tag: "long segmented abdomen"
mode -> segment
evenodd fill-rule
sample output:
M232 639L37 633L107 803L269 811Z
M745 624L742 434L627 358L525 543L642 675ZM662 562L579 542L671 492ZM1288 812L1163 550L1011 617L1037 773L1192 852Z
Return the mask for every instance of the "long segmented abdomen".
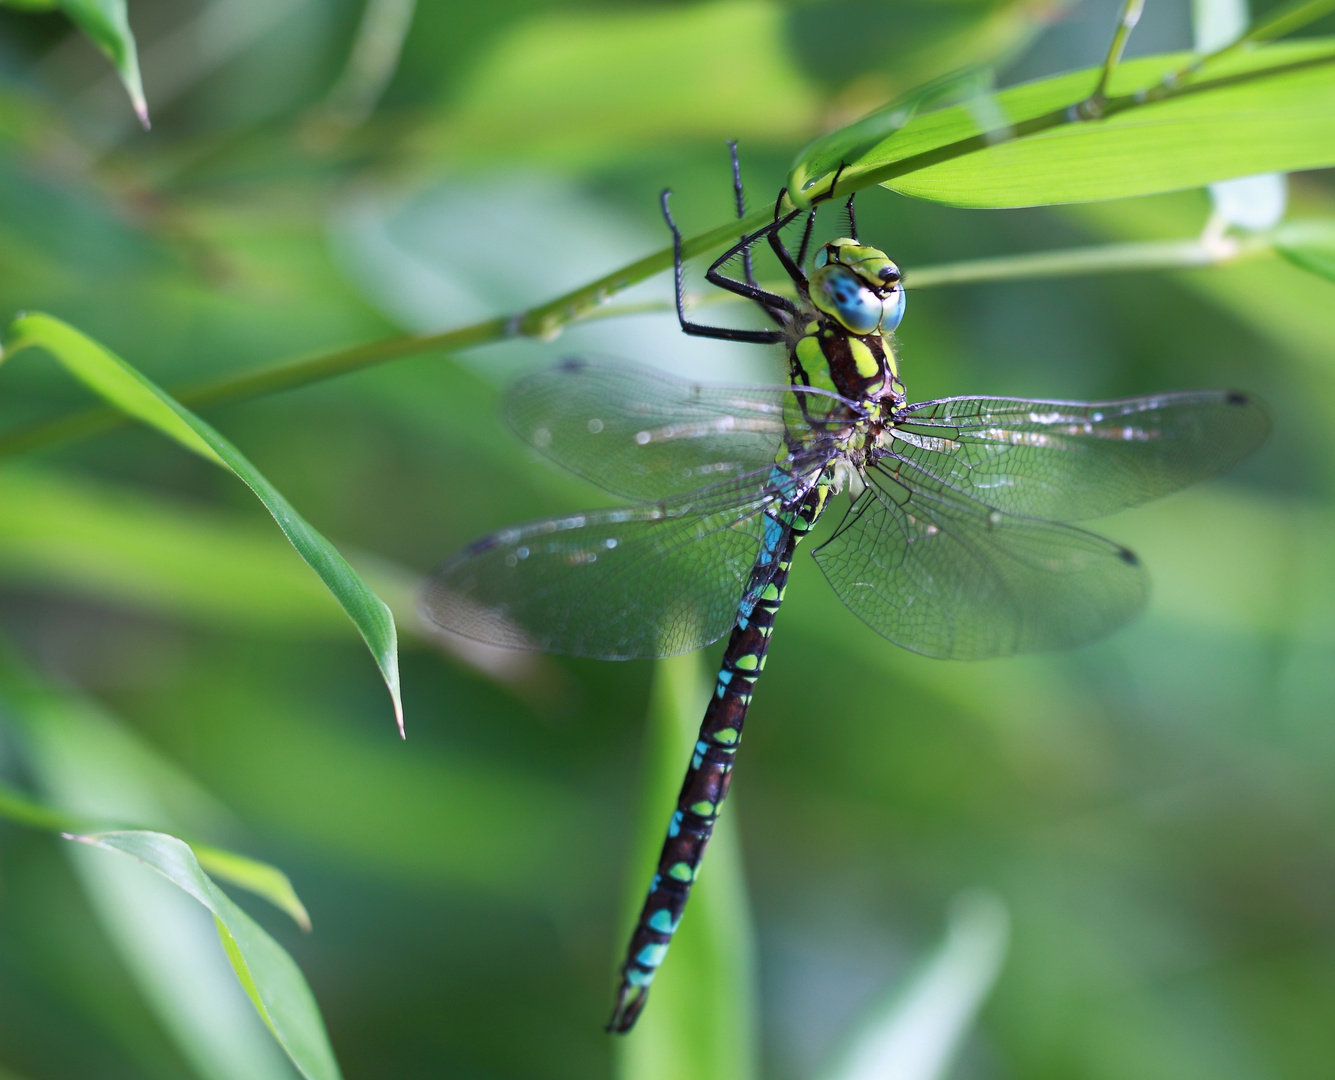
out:
M829 487L819 482L795 506L767 512L761 548L739 607L738 617L730 637L659 858L658 865L621 968L621 983L608 1031L625 1032L633 1026L646 1002L648 991L676 931L730 783L734 760L755 683L763 669L776 614L783 599L793 551L821 514Z

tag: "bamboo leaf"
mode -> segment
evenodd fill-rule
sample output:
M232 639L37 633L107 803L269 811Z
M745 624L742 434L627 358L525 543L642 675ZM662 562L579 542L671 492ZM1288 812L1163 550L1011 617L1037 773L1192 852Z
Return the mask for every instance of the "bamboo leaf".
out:
M319 532L306 522L262 474L230 441L114 354L59 319L38 313L20 316L10 327L9 354L34 346L43 348L83 383L122 412L158 430L199 455L231 471L247 485L263 503L304 561L314 570L361 633L376 660L391 695L399 728L403 732L395 621L387 605L370 589L344 558Z
M1331 281L1335 282L1335 222L1295 222L1276 230L1274 236L1274 248L1289 262L1302 269Z
M846 1046L840 1062L825 1074L831 1080L941 1080L950 1074L950 1066L999 975L1009 940L1009 915L1002 898L988 891L964 893L954 901L946 937L933 957L906 986L897 989L868 1014L858 1035Z
M191 846L201 865L219 877L264 898L289 915L305 931L312 929L309 915L286 874L274 866L233 852L196 843ZM0 818L33 828L58 832L72 832L79 828L71 816L54 811L0 781Z
M68 837L73 840L141 860L212 912L227 956L255 1008L306 1080L336 1080L341 1076L317 1005L304 976L286 951L212 882L189 845L173 836L149 831L122 831Z
M136 115L145 129L151 127L138 62L136 41L128 20L126 0L0 0L1 4L29 11L61 9L112 62L129 96Z
M847 163L860 160L906 125L913 117L931 104L953 97L976 96L986 89L985 82L990 74L985 68L980 67L952 73L917 87L859 120L813 141L800 154L787 179L787 189L796 205L806 206L817 178L830 175Z
M1010 207L1130 197L1201 186L1233 177L1335 165L1335 39L1315 39L1262 47L1229 55L1178 88L1158 91L1164 76L1185 66L1190 54L1166 54L1123 63L1112 75L1105 119L1081 120L1076 110L1098 84L1099 69L1090 69L1011 88L987 99L919 115L855 160L850 159L840 191L873 180L902 193L962 207Z
M289 1080L293 1073L287 1059L236 984L236 975L216 946L216 931L183 896L155 875L144 875L125 860L108 860L80 845L66 850L94 913L149 1008L199 1076L214 1080ZM185 775L85 697L43 684L16 658L0 649L0 716L10 728L26 769L43 795L41 804L9 789L0 793L7 816L31 826L67 834L154 822L181 833L218 834L233 826L229 812Z
M311 928L310 917L286 874L276 867L231 851L195 843L190 845L201 867L215 877L220 878L263 898L290 916L302 930L309 932Z

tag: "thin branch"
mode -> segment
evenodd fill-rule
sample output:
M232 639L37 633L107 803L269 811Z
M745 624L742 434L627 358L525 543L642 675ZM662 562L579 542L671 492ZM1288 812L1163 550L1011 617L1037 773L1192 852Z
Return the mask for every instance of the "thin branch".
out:
M1117 28L1104 63L1099 82L1090 97L1078 107L1081 116L1087 119L1094 119L1103 115L1103 107L1107 100L1106 91L1114 70L1120 62L1130 34L1137 24L1143 11L1144 0L1125 0Z
M554 338L570 323L589 317L615 294L672 266L672 247L666 247L589 284L516 315L488 320L440 334L406 336L342 349L179 390L173 395L187 407L200 408L295 388L409 356L456 350L516 337ZM1088 122L1074 105L966 138L866 170L844 169L826 196L831 200L985 148L1064 126ZM1166 81L1147 89L1107 99L1101 113L1103 118L1158 102L1300 70L1335 64L1335 56L1323 56L1184 84ZM0 459L109 430L126 422L118 413L97 409L20 429L0 436ZM775 219L774 204L683 241L683 257L694 257L732 243L738 233L756 230ZM1308 16L1315 6L1335 0L1308 0L1298 8ZM791 199L785 196L779 214L794 208ZM1087 268L1062 272L1097 272L1096 259ZM921 281L933 267L918 271L918 287L926 287Z

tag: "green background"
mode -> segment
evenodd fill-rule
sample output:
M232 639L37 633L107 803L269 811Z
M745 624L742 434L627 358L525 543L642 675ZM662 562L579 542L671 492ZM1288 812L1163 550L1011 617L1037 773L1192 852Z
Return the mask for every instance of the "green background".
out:
M899 338L911 398L970 393L1089 399L1190 387L1239 386L1270 402L1276 433L1262 452L1227 477L1096 526L1137 551L1155 578L1149 612L1109 641L1069 654L962 665L918 659L879 639L841 607L805 554L797 560L727 811L746 886L726 850L710 851L719 893L693 911L755 960L760 1074L782 1080L821 1075L868 1007L907 979L940 940L953 897L981 886L1003 898L1012 924L1006 965L949 1076L1070 1080L1325 1077L1335 1056L1335 440L1335 285L1273 257L1231 267L914 290ZM0 620L17 656L46 680L98 701L103 721L192 793L164 817L286 869L312 916L310 936L244 893L232 895L294 955L310 982L347 1077L704 1077L701 1064L616 1054L602 1030L629 905L648 875L636 833L657 834L689 741L645 728L654 667L442 650L410 622L413 579L480 532L607 500L526 453L495 418L499 392L514 374L576 351L622 355L706 379L777 378L781 357L682 337L667 314L591 321L552 343L521 342L411 359L208 414L318 530L333 540L399 614L407 742L399 742L383 684L355 632L239 482L140 428L0 462ZM732 211L725 138L738 137L753 208L767 203L810 138L963 61L993 59L1002 85L1100 63L1117 11L1101 0L1068 9L983 3L421 4L378 109L364 120L331 90L344 67L362 6L330 0L141 1L131 7L154 130L142 133L106 60L58 15L0 11L0 315L39 309L66 319L168 388L391 334L448 328L539 303L663 246L656 193L668 184L687 234L718 226ZM192 1045L134 963L118 905L138 903L48 836L0 823L0 1078L290 1076L252 1015L235 1013L237 1060ZM860 231L906 268L1081 244L1195 236L1210 212L1204 191L1058 208L968 211L872 188L859 198ZM63 414L92 399L34 350L0 370L0 432ZM723 1076L748 1069L749 971L697 989L735 1037ZM1129 56L1190 47L1187 5L1151 0ZM37 783L18 725L0 723L0 778L19 788ZM1335 213L1328 175L1291 177L1293 217ZM108 751L87 764L139 791L139 774ZM670 286L661 274L623 299L662 300Z

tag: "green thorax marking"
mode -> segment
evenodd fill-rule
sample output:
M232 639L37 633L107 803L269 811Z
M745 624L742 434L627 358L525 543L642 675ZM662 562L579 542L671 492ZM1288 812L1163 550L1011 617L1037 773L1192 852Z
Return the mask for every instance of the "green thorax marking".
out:
M792 374L797 382L809 381L811 386L834 392L853 400L893 398L901 402L904 392L899 380L898 365L891 334L854 335L830 317L818 316L803 327L806 332L794 342L790 356Z
M905 296L898 267L881 251L844 237L823 245L817 253L804 293L805 310L798 320L790 357L794 379L859 401L889 398L898 403L903 400L892 336L904 312Z

